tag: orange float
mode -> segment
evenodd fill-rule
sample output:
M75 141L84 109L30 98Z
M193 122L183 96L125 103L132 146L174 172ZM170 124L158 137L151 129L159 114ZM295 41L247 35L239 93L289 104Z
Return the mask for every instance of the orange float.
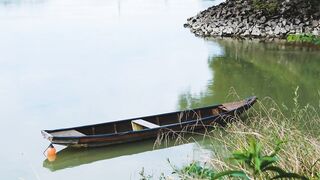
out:
M55 160L56 158L56 150L52 144L51 143L47 150L47 159L51 162Z
M52 156L47 156L48 161L51 162L55 161L56 159L56 155L50 155Z

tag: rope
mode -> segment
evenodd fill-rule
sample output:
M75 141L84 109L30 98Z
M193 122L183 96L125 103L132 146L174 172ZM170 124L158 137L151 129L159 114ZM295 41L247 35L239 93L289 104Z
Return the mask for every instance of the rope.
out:
M48 147L43 151L43 155L47 158L46 154L45 153L50 147L54 147L51 142Z

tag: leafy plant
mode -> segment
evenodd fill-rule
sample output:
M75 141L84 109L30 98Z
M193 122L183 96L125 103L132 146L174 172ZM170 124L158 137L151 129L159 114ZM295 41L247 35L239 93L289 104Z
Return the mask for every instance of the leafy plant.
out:
M282 178L290 179L290 178L307 180L308 178L304 176L294 173L286 171L279 167L275 165L279 159L277 155L281 148L282 141L277 142L275 147L273 151L270 155L263 155L262 150L262 145L253 138L248 139L248 146L244 149L238 151L234 151L232 155L229 159L234 160L240 163L243 163L246 171L251 172L252 179L257 179L258 177L262 177L265 179L284 179ZM212 169L201 166L199 163L195 162L179 170L175 170L179 174L186 175L192 178L203 179L208 179L212 180L219 179L226 176L231 177L236 177L244 179L250 179L248 174L243 170L228 170L220 172L217 172Z
M269 155L263 155L262 152L262 148L261 144L256 141L256 140L252 138L250 139L249 140L249 147L246 149L234 152L231 158L240 162L242 162L247 166L249 170L251 170L254 177L254 178L258 177L261 173L268 172L268 171L277 174L277 175L269 179L293 178L304 179L308 179L305 177L295 173L287 172L279 167L274 165L278 160L277 153L281 150L280 146L283 142L281 141L277 143L275 148L273 152Z
M186 166L181 170L177 173L187 175L193 178L208 179L212 180L219 179L222 177L226 176L237 177L241 177L247 179L249 179L246 174L242 171L233 170L220 172L221 173L216 172L213 170L209 168L202 167L198 162L194 162L187 166Z
M193 177L197 177L201 178L208 177L211 179L214 177L215 173L214 171L208 168L206 168L202 167L199 163L195 162L189 165L184 167L181 171L182 173L187 174Z
M316 45L320 45L320 36L318 36L310 34L289 34L287 37L287 41L290 42L307 43L315 44Z

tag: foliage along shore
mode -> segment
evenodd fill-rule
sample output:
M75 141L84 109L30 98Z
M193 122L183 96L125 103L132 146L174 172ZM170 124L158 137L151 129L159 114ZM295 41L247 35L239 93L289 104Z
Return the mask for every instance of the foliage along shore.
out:
M320 136L319 131L320 117L319 113L320 107L320 101L318 107L312 107L308 105L303 107L299 106L297 90L295 94L294 103L294 108L284 110L279 106L270 98L266 98L258 102L254 109L248 113L245 122L239 119L235 122L224 128L217 127L212 131L204 134L209 140L210 144L204 147L211 151L212 156L205 161L197 161L187 164L183 167L176 167L171 164L173 173L172 175L166 175L162 174L159 178L151 175L145 175L143 170L141 173L141 179L145 180L150 179L211 179L295 179L301 179L320 180Z
M316 0L228 0L216 6L213 6L188 19L184 26L189 28L196 36L205 37L226 37L249 38L257 38L270 40L279 39L285 39L290 34L308 34L316 36L320 36L320 1Z

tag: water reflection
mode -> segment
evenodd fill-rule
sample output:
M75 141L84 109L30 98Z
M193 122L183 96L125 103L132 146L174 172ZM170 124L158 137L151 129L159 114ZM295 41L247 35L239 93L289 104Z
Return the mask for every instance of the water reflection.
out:
M150 140L149 141L145 141L127 144L124 144L107 147L94 148L84 149L66 148L62 150L57 153L57 158L54 162L50 162L46 159L43 163L43 167L45 167L52 171L55 171L67 168L75 167L80 165L87 164L98 161L110 159L122 156L140 153L153 150L154 148L154 141Z
M71 168L86 164L88 164L99 161L104 160L108 160L119 157L129 155L133 155L150 151L155 151L172 147L177 146L186 145L188 144L193 146L193 158L199 160L203 155L205 150L205 146L208 139L205 139L201 136L194 135L185 137L187 141L181 141L169 140L162 144L155 144L155 140L149 140L130 143L116 145L104 147L94 148L87 148L89 149L81 148L65 148L57 153L57 157L55 161L51 162L47 159L43 161L43 166L51 171L56 171L61 170L67 168ZM193 143L193 142L197 141L197 144Z
M271 97L280 104L285 104L292 107L293 90L298 86L300 87L300 94L299 98L301 105L311 104L315 106L319 103L317 99L320 88L319 78L320 76L320 55L319 51L315 49L295 47L272 43L262 43L251 41L217 40L214 42L217 43L223 48L223 54L209 54L208 65L212 72L212 79L208 84L206 90L197 95L193 95L189 93L182 94L180 97L180 108L191 107L195 107L209 104L214 101L224 102L229 93L230 87L234 87L236 91L242 98L250 95L255 95L261 97L267 96ZM216 47L213 51L216 52Z

